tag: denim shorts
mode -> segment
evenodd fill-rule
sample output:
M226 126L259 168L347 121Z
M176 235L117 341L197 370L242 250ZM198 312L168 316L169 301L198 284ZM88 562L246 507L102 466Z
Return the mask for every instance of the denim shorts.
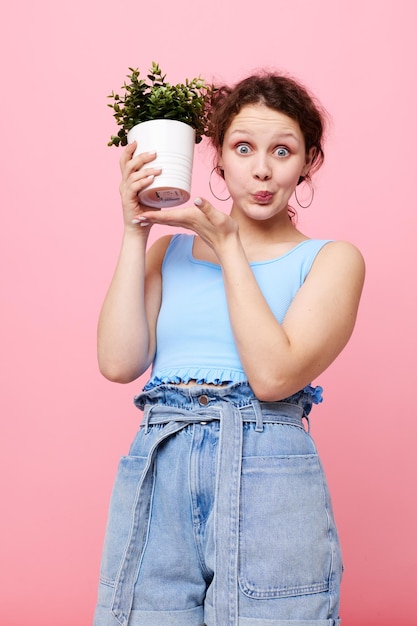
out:
M237 383L229 386L180 388L174 385L161 385L136 397L136 405L144 411L144 420L127 456L121 459L112 495L101 568L99 590L94 626L284 626L337 626L342 563L339 543L326 481L316 449L304 419L310 398L300 393L282 402L258 402L247 383Z

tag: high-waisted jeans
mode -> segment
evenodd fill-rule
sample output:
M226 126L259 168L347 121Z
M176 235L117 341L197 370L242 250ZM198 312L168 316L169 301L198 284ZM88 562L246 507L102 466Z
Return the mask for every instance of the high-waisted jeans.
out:
M311 407L310 398L299 393L284 402L259 402L245 382L224 387L198 387L182 388L172 385L161 385L136 397L135 402L144 412L144 420L127 456L121 459L112 496L102 562L94 626L320 626L337 626L342 565L340 549L327 485L315 446L303 419Z

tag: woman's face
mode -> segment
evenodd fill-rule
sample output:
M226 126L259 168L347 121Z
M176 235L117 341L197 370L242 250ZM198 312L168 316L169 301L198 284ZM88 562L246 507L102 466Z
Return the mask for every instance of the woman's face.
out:
M224 170L224 177L234 202L231 213L242 212L252 219L261 220L269 219L282 212L286 212L289 200L297 184L299 177L308 173L314 153L314 148L306 155L304 138L298 123L286 115L262 104L245 105L233 119L227 130L217 164Z

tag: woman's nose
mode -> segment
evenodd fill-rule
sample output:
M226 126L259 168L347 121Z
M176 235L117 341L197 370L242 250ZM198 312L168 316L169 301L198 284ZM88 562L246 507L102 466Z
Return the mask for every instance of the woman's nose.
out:
M253 176L259 180L264 181L270 179L271 175L271 169L268 164L267 159L262 157L259 157L254 165Z

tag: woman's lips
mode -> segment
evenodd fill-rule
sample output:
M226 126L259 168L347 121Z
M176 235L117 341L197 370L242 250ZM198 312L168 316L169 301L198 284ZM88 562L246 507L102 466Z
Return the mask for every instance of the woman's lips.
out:
M254 194L253 193L253 197L256 202L260 204L265 204L269 203L272 199L274 195L270 192L264 191L260 191Z

